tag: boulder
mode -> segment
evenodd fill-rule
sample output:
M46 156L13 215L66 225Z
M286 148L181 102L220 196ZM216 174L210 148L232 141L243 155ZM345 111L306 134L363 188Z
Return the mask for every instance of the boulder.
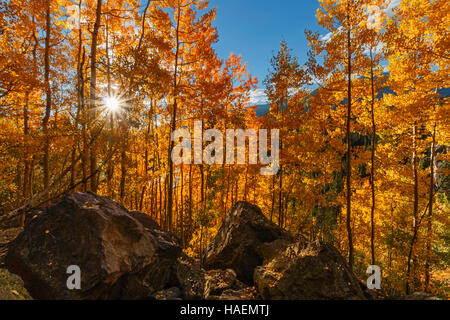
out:
M429 293L423 292L415 292L410 295L407 295L402 298L402 300L441 300L441 299Z
M282 229L266 218L258 207L245 202L238 202L232 207L223 220L222 224L216 236L212 241L207 248L203 259L205 268L209 270L214 269L231 269L235 270L238 279L247 284L253 284L253 272L256 267L262 265L268 257L265 255L273 255L273 250L270 250L270 244L278 240L277 247L282 241L286 244L293 241L293 237Z
M153 235L158 241L161 246L168 249L172 247L175 243L177 246L181 246L181 241L176 236L169 232L164 231L158 224L157 222L148 215L144 213L134 211L129 214L137 220L144 226L145 230Z
M204 298L205 280L205 272L200 266L198 262L191 258L183 254L178 259L176 262L175 269L176 281L178 285L181 289L181 295L183 299L190 300L199 300Z
M263 299L274 300L304 300L353 299L366 299L358 281L344 259L332 245L318 242L304 244L298 242L288 246L285 250L276 255L271 261L264 265L256 268L254 274L254 280L256 288Z
M245 288L236 290L230 289L225 290L218 298L217 300L256 300L260 297L259 296L255 287L247 287Z
M9 243L13 240L22 232L22 228L10 228L12 229L2 230L0 228L0 268L5 268L5 260L8 249L8 247Z
M245 285L238 280L235 271L230 269L225 270L212 270L208 271L205 277L205 298L208 299L212 297L215 299L222 295L223 292L227 290L239 290L245 288Z
M151 298L157 292L171 287L176 283L175 272L177 261L181 254L181 248L176 237L161 230L154 221L142 214L130 214L124 207L105 197L101 197L92 193L76 193L65 197L55 204L45 208L26 225L23 232L10 244L6 258L6 264L8 269L22 278L26 288L34 299L142 299ZM68 277L67 268L73 265L79 266L81 273L81 290L69 290L66 285Z
M16 275L9 273L8 270L0 268L0 300L32 300L32 298L24 287L23 281Z
M154 299L157 300L181 300L181 293L180 289L176 287L173 287L171 288L159 291L153 295Z

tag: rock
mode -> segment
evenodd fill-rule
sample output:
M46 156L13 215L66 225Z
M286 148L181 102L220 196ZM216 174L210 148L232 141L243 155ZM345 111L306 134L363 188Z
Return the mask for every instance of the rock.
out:
M7 244L3 245L0 244L0 268L4 268L5 266L5 259L7 252Z
M296 241L291 235L268 220L256 206L243 202L238 203L228 212L218 233L207 249L204 260L207 271L201 268L200 263L184 254L177 237L161 229L151 217L139 212L128 212L124 207L109 199L90 193L76 193L65 197L55 204L41 209L35 214L16 239L9 244L5 261L8 269L22 278L24 286L34 299L126 299L191 300L206 299L229 300L278 299L364 299L364 294L361 286L342 257L333 246L318 242L308 243L303 239ZM74 265L81 268L81 290L69 290L66 284L68 279L67 268ZM14 297L26 297L18 285L7 291ZM4 294L0 285L0 295Z
M264 259L262 264L266 264L268 263L281 252L283 252L287 247L293 243L294 242L284 239L278 239L274 241L269 243L263 243L260 248L262 255Z
M308 244L296 243L289 246L277 255L267 264L256 268L254 274L254 280L256 288L263 299L274 300L314 300L337 299L365 299L365 298L358 281L336 248L328 244L317 242L313 242Z
M441 300L440 298L436 297L431 294L423 292L414 292L413 294L405 296L402 300Z
M247 287L242 289L236 290L228 289L223 292L217 300L256 300L258 299L258 295L257 291L255 287Z
M188 300L199 300L204 298L205 282L205 271L201 269L198 263L191 258L183 254L177 261L175 270L177 282L182 290L181 298Z
M379 289L369 289L367 286L367 280L365 281L359 281L359 283L360 287L363 292L364 295L367 300L386 300L387 298L387 296L383 288Z
M146 214L136 211L132 211L134 212L130 212L130 215L141 223L144 227L146 231L150 232L153 236L157 238L160 245L166 248L171 248L175 243L177 246L181 246L181 241L174 235L161 229L157 222L150 217Z
M171 287L174 280L174 270L181 252L180 244L173 235L164 232L152 222L142 216L132 215L122 206L107 198L90 193L76 193L65 197L55 204L43 209L43 212L29 222L22 233L10 244L5 263L11 272L17 274L24 280L25 286L35 299L149 299L156 292ZM81 290L69 290L65 284L69 276L66 272L70 265L78 265L81 270Z
M9 243L17 237L23 230L22 228L10 228L12 229L1 230L0 228L0 268L5 268L5 260L8 249L8 247Z
M238 280L237 281L237 276L235 272L230 269L225 270L212 270L208 271L206 275L205 292L205 298L207 299L211 296L218 297L226 290L239 290L245 288L245 285Z
M147 229L151 231L151 230L155 230L162 231L162 230L156 221L148 215L141 212L136 211L132 211L128 213L130 215L137 220ZM167 233L167 235L172 236L177 240L176 237L171 234Z
M293 237L270 221L264 216L259 208L246 202L237 202L225 216L217 235L209 245L204 256L204 265L206 269L232 269L236 271L238 279L248 284L253 284L253 272L256 267L262 265L265 259L265 253L270 254L268 244L280 239L287 242L293 242Z
M181 292L179 288L175 287L173 287L168 289L159 291L153 296L156 300L181 300L180 295L181 297Z
M30 300L32 299L28 292L24 287L23 281L16 275L10 273L5 269L0 269L0 300Z
M40 215L45 212L44 208L40 207L33 209L32 211L26 214L25 225L29 223L31 221L35 219Z

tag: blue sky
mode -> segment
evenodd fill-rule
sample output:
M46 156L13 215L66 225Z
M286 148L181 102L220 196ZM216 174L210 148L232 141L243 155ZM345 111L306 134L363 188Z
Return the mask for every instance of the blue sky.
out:
M218 28L219 42L215 47L220 57L227 58L231 52L242 55L244 61L248 62L248 69L252 75L257 76L260 88L263 89L263 81L268 72L271 56L278 51L281 39L286 40L294 55L299 57L301 65L306 60L308 47L304 33L305 29L324 32L317 24L316 13L318 6L318 0L285 0L281 1L265 0L210 0L210 7L217 6L217 16L215 24ZM259 90L254 93L254 101L264 104L263 90Z
M227 58L231 52L242 56L244 61L248 62L248 69L253 76L257 76L260 88L252 93L252 104L266 104L266 99L263 86L263 81L268 73L271 57L278 51L281 40L286 40L294 55L298 57L301 65L306 61L308 48L304 30L307 29L320 32L325 38L330 36L327 31L318 25L316 15L320 3L316 0L283 0L279 1L269 0L210 0L210 7L217 7L217 14L215 24L218 28L219 42L215 47L220 57ZM399 5L400 0L391 0L389 7L385 11L388 15L392 15L392 10Z

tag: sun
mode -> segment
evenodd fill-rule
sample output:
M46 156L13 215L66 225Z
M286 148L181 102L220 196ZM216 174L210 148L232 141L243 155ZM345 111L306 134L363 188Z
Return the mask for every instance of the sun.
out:
M107 110L112 113L117 113L120 111L121 105L120 100L114 97L108 97L103 100L104 104Z

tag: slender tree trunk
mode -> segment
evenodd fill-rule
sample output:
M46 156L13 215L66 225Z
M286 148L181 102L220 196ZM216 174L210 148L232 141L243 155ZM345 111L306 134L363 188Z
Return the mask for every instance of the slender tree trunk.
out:
M181 199L180 202L181 209L180 214L180 236L182 244L182 248L186 247L185 246L184 231L184 195L183 191L184 187L184 173L183 169L184 167L182 163L181 168L181 187L180 194L181 192L180 199Z
M208 187L208 183L207 183L209 175L210 175L210 167L207 167L205 178L205 191L204 198L205 196L204 207L203 209L205 213L206 212L206 208L208 201L208 191L209 191Z
M278 220L278 224L281 228L283 225L283 204L282 199L283 189L282 191L283 185L283 167L280 163L279 170L279 190L278 199L279 205ZM283 148L283 142L281 138L280 140L280 152L282 152Z
M164 181L164 190L163 194L165 198L164 213L164 225L167 231L169 229L168 212L167 205L168 207L167 196L168 192L167 187L168 187L168 183L167 174L166 177Z
M83 115L84 99L82 89L84 85L83 73L84 59L84 49L82 41L82 29L80 24L78 32L78 37L77 64L77 80L76 84L77 96L77 108L74 126L74 132L73 136L71 160L72 166L70 182L74 187L77 174L76 164L75 162L76 158L77 146L79 146L79 140L78 132L80 121ZM82 18L81 17L81 0L78 3L79 15L78 19ZM75 187L71 191L75 191Z
M347 192L346 197L346 201L347 221L346 221L348 240L348 254L349 264L352 269L353 267L354 258L353 255L353 243L351 223L351 155L352 157L351 150L352 143L351 134L351 123L352 101L352 62L351 39L350 7L350 1L348 7L347 20L348 26L347 37L347 41L348 59L347 63L348 71L347 77L348 75L348 98L347 116L346 123L346 140L347 145L346 164L346 188Z
M150 213L151 217L155 219L156 222L156 218L154 218L155 211L154 208L154 183L152 180L151 184L150 195ZM148 203L147 204L148 206Z
M126 147L122 146L121 157L121 170L120 189L120 199L122 203L123 201L125 196L125 192L126 174L126 157L127 159L125 148Z
M280 165L280 169L279 186L278 203L279 201L279 226L282 227L283 225L283 206L282 195L283 177L282 165Z
M24 157L24 176L22 192L23 194L23 198L26 199L30 196L30 191L29 193L30 185L30 181L29 177L31 170L31 162L27 150L29 135L29 121L28 108L29 96L29 92L26 92L25 96L25 104L23 112L24 120L24 150L25 148Z
M158 182L159 188L159 224L160 226L164 226L163 221L163 214L162 204L163 206L162 197L162 187L161 176L159 179L159 184Z
M392 236L394 233L394 211L393 202L393 198L391 195L390 202L390 225L391 223L390 230ZM391 271L392 267L393 258L392 257L392 249L393 247L391 243L388 247L388 268L389 272Z
M230 200L231 198L231 206L233 206L236 201L236 199L234 199L234 181L231 181Z
M256 192L257 194L256 190L257 192L256 188L256 184L254 180L252 178L253 188L253 203L255 204L257 203L256 198Z
M138 211L142 212L143 210L143 205L146 191L147 187L147 184L144 184L144 185L141 192L139 203Z
M193 223L192 218L192 193L193 189L192 182L192 162L189 167L189 233L191 236L192 232L192 227Z
M172 135L176 128L177 107L178 107L177 99L178 93L178 65L180 44L179 35L180 21L181 13L181 9L178 4L177 11L176 41L175 58L173 80L173 98L174 98L170 131L169 142L168 159L169 173L168 178L169 178L167 198L167 208L168 230L172 232L172 215L174 175L173 172L173 164L171 156L172 151L174 142L172 140Z
M412 261L414 260L414 247L417 240L418 234L418 203L419 199L418 190L418 172L417 149L417 124L415 123L413 127L413 160L412 158L413 166L414 192L413 213L413 237L410 245L410 249L408 257L407 265L406 284L406 293L410 294Z
M244 195L244 201L247 201L248 187L248 173L249 167L248 164L245 172L245 178Z
M174 198L175 204L174 219L173 233L177 234L179 236L178 230L179 224L179 196L178 191L179 187L177 186L175 186L174 191ZM175 178L176 180L176 177Z
M427 232L426 251L425 274L425 283L424 285L426 293L429 291L430 281L430 270L432 254L432 225L433 209L434 187L435 182L434 178L435 170L436 134L436 123L434 123L433 129L431 150L430 173L430 179L429 204L427 220Z
M44 138L43 151L44 154L43 159L43 180L44 190L48 190L49 186L49 157L50 139L48 130L48 126L51 112L52 100L51 94L50 75L50 49L51 27L51 15L50 0L46 0L46 34L45 41L44 64L44 76L46 95L46 103L45 112L42 125L43 129ZM48 199L48 194L46 196Z
M374 107L375 101L375 88L374 81L373 58L372 48L370 49L371 67L371 121L372 126L371 157L371 191L372 195L371 218L371 257L372 265L376 265L375 250L375 218L374 220L376 206L375 191L375 164L376 142L376 132L375 111Z
M203 266L203 254L202 256L203 251L202 247L203 237L203 225L201 225L200 232L200 237L199 250L199 254L200 266Z
M222 210L223 218L226 214L226 200L225 202L226 194L227 190L225 184L225 160L222 164L222 176L221 183L222 181L221 192L221 198Z
M272 195L271 208L270 219L273 223L273 218L275 203L275 189L276 179L276 175L273 175L272 180Z
M25 95L25 100L23 112L24 128L24 168L23 193L23 197L25 201L29 201L33 196L33 186L34 164L36 156L34 155L31 156L28 151L30 139L29 114L29 109L30 95L34 89L30 87L26 90ZM37 61L37 50L39 43L36 35L35 16L32 17L33 27L32 32L31 32L34 43L32 51L33 61L33 71L35 74L38 72ZM23 227L25 223L26 214L24 213L20 219L20 226Z
M109 44L109 18L107 15L106 22L106 31L105 29L106 37L105 36L106 44L106 57L107 93L108 97L112 97L112 89L111 68L111 64ZM107 164L106 170L106 178L107 192L110 197L112 197L113 193L112 178L113 180L114 167L112 161ZM115 132L113 119L114 115L111 113L109 116L111 141L109 144L109 148L113 148L113 146L116 142Z
M158 180L155 179L154 182L155 187L154 192L154 209L155 221L159 222L158 205Z
M200 191L201 193L201 206L202 210L204 208L205 200L205 191L204 193L205 187L204 168L203 164L200 164L199 166L201 181Z
M230 196L231 206L233 206L236 200L234 198L234 180L230 182ZM230 169L231 171L231 168Z
M91 131L93 131L95 126L95 121L96 115L95 108L96 104L97 68L97 50L98 34L101 22L102 0L97 0L96 12L96 16L93 30L92 34L91 51L91 72L90 87L89 118L94 121L90 121ZM93 142L90 147L90 172L91 176L90 181L90 188L92 192L97 192L97 165L96 144L97 143Z
M82 177L83 184L82 185L83 191L86 192L88 188L87 183L87 178L89 151L87 139L87 124L88 118L85 101L85 92L84 94L85 86L85 82L84 67L86 56L85 49L83 46L82 53L82 58L79 70L79 80L80 84L79 93L79 102L81 110L80 109L82 119L81 123L82 127L81 126L82 146L83 146L82 151L81 163Z
M232 169L228 168L227 177L226 195L225 204L224 217L226 216L228 204L229 196L229 194L231 182L230 178L231 174L231 170Z
M24 200L27 201L30 197L30 189L31 181L30 177L31 169L31 163L27 149L28 149L29 131L29 116L28 112L29 104L29 96L30 92L28 89L25 95L25 101L23 111L23 115L24 129L23 127L24 135L24 141L23 145L24 149L24 169L23 180L22 195ZM20 219L20 226L23 227L25 223L26 214L23 214Z
M288 214L288 207L289 191L285 196L284 206L284 210L283 225L282 227L286 229L287 228Z

